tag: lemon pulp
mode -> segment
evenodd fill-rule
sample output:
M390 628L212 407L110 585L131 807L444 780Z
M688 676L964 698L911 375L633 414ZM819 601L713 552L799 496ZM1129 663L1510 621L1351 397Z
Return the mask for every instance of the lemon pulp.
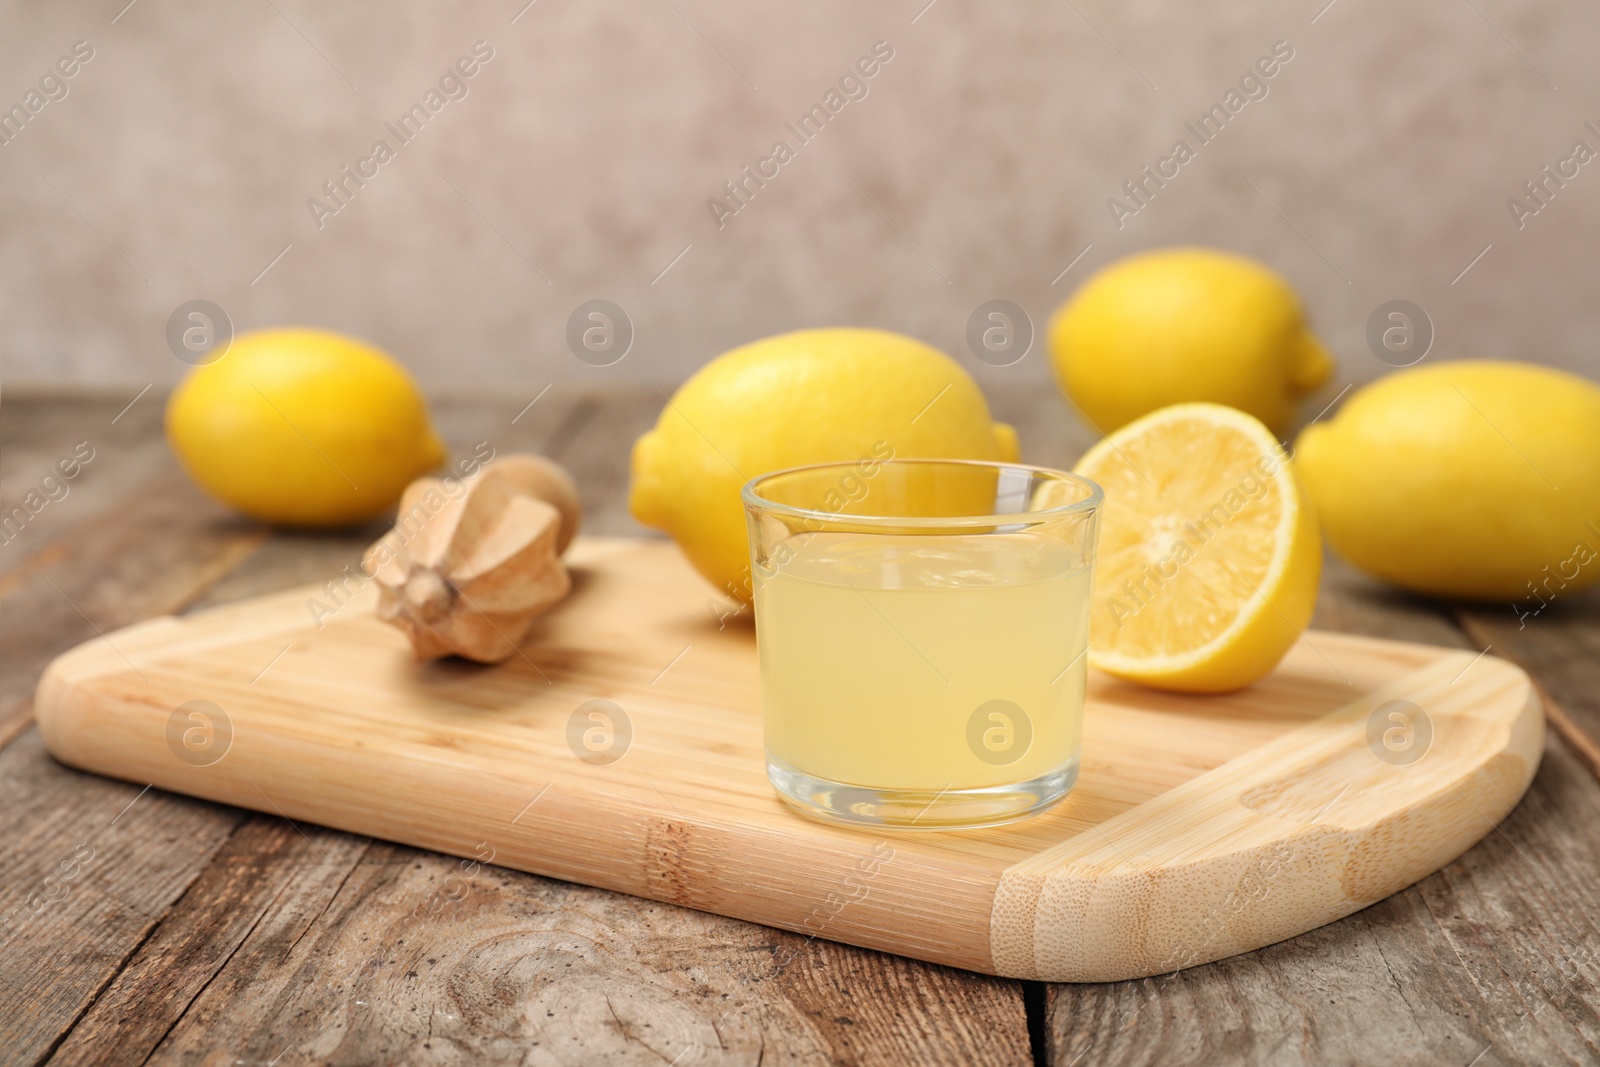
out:
M1299 636L1311 615L1320 573L1320 541L1315 520L1281 446L1264 425L1242 412L1213 404L1185 404L1162 409L1123 428L1093 447L1074 469L1105 489L1091 626L1091 664L1110 673L1156 686L1183 690L1216 691L1237 688L1267 674Z

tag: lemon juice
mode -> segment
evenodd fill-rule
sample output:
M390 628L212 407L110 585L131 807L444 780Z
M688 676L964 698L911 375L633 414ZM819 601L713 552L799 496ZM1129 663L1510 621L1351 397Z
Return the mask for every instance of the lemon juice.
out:
M933 536L841 532L797 533L771 554L774 566L756 569L755 596L769 770L791 797L842 786L817 804L837 810L851 790L900 794L912 807L895 811L862 799L855 807L874 821L916 821L917 804L961 796L963 791L1012 790L1007 796L986 798L1017 809L978 813L985 817L1024 814L1037 800L1033 784L1048 781L1050 800L1061 794L1075 776L1085 685L1090 573L1083 549L1043 533L993 531ZM936 813L921 826L942 822Z

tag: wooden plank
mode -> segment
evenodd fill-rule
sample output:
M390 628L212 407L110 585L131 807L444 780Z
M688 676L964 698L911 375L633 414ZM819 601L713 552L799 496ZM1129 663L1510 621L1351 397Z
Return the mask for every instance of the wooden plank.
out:
M1600 789L1552 735L1539 773L1522 804L1475 848L1424 881L1346 919L1265 949L1172 974L1135 982L1048 987L1046 1051L1050 1064L1326 1064L1412 1062L1540 1064L1593 1061L1600 1053L1600 932L1595 925L1590 872L1600 867ZM1330 560L1315 626L1471 647L1443 610L1378 586Z
M248 815L89 1008L52 1057L50 1063L144 1063L252 934L271 916L263 937L297 929L303 937L371 845L366 839L309 826L297 827L280 818Z
M8 873L0 894L0 938L7 963L0 978L0 1048L27 1062L53 1046L240 820L237 812L68 770L48 758L38 734L28 729L32 691L40 668L62 647L146 615L174 609L258 540L250 531L213 528L218 514L183 488L160 437L160 397L147 395L124 413L128 399L88 402L19 400L8 394L3 439L8 486L33 481L80 440L90 440L97 453L70 483L68 495L47 505L6 548L0 583L0 657L8 668L0 678L0 746L0 778L8 797L0 812L0 864Z
M33 681L49 657L64 644L95 633L61 596L81 599L85 587L74 576L99 574L99 562L112 556L104 550L108 527L152 521L149 509L129 508L131 487L174 473L161 436L161 395L152 390L130 408L127 398L101 398L76 401L62 396L6 397L0 431L0 514L11 525L0 534L0 656L10 669L0 676L0 747L27 724ZM132 619L174 609L179 603L159 598L142 612L126 612L95 621L114 628ZM176 561L177 568L205 567L211 556L198 542L189 558ZM180 547L190 526L171 530ZM60 633L54 648L39 639ZM63 462L76 474L61 479ZM40 576L56 582L62 593L51 588ZM44 481L48 475L57 478L49 487Z
M75 524L102 512L155 470L167 452L162 436L163 391L154 389L145 392L130 406L139 390L133 388L113 395L23 394L7 391L0 413L0 513L13 519L13 526L0 534L0 575L11 570ZM11 511L31 490L46 502L17 529ZM41 485L46 475L56 475L58 486ZM64 460L73 477L61 477Z
M9 668L0 679L0 743L26 725L34 682L46 663L64 647L111 632L133 621L179 609L263 543L267 530L234 518L199 493L167 458L158 473L119 498L103 515L88 516L5 576L0 591L0 654Z
M1562 734L1577 756L1600 778L1600 589L1593 589L1555 600L1537 615L1528 614L1520 618L1511 610L1493 611L1480 607L1460 607L1455 610L1456 619L1473 640L1524 667L1547 688L1556 706L1550 715L1552 728Z
M221 854L61 1050L60 1062L107 1062L104 1048L123 1048L134 1062L154 1047L150 1062L529 1062L543 1064L755 1064L767 1057L798 1063L1030 1064L1022 1006L1014 984L911 963L694 912L390 845L375 844L352 863L352 846L329 844L336 835L305 826L315 846L299 846L263 819L242 830L268 846Z
M0 752L0 775L7 797L0 809L0 865L6 873L0 893L0 1047L10 1062L33 1062L47 1054L161 919L163 912L198 874L244 816L237 811L70 770L50 760L36 731L29 730Z
M1439 874L1357 915L1270 948L1166 977L1106 986L1051 987L1049 1061L1117 1064L1473 1062L1538 1064L1592 1062L1600 1048L1600 971L1595 967L1597 940L1587 918L1593 893L1581 871L1600 862L1600 844L1592 833L1572 834L1561 822L1595 801L1591 781L1553 741L1534 789L1498 832Z

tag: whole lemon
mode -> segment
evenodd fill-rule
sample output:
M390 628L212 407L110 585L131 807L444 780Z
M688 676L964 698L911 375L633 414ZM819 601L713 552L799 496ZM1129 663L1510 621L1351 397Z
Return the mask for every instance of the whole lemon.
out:
M1012 427L992 422L984 396L964 369L947 355L913 338L876 329L832 328L806 330L771 337L731 350L703 367L670 399L655 428L638 439L633 448L630 508L637 521L670 533L700 573L727 595L750 601L748 542L740 489L746 480L775 470L812 463L895 457L1016 460L1017 440Z
M245 513L268 522L309 526L341 525L369 518L394 505L408 481L443 462L443 448L430 424L424 400L406 370L380 350L338 333L306 328L280 328L241 334L219 360L194 369L171 396L166 411L167 438L189 475L207 492Z
M1354 393L1332 420L1307 427L1298 440L1296 465L1318 510L1328 543L1351 564L1404 588L1430 594L1473 599L1518 599L1578 589L1600 577L1600 387L1575 375L1548 368L1505 362L1464 360L1395 372Z
M1298 297L1281 277L1255 260L1210 249L1172 248L1135 255L1117 261L1093 274L1055 314L1047 332L1051 361L1060 388L1101 433L1108 433L1147 413L1172 404L1203 401L1224 404L1250 413L1281 435L1289 428L1297 399L1321 385L1332 371L1327 351L1308 330Z

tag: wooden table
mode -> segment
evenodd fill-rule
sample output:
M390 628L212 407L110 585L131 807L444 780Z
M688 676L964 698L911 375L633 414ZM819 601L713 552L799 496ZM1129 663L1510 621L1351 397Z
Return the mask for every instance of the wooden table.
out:
M324 535L276 532L231 515L191 487L160 438L161 398L154 389L124 411L129 396L5 397L0 472L7 509L81 441L95 456L0 552L0 1062L276 1064L381 1062L579 1064L943 1063L958 1064L1552 1064L1600 1063L1600 785L1600 596L1575 594L1520 622L1508 606L1452 607L1391 592L1330 560L1315 625L1469 648L1514 658L1546 688L1557 706L1542 767L1522 805L1478 846L1429 879L1339 922L1267 949L1163 977L1108 985L1052 986L977 976L594 889L530 876L78 773L51 761L30 721L31 693L43 665L67 647L154 614L186 611L337 575L382 527ZM455 452L479 442L552 455L570 468L584 491L588 533L640 533L626 513L627 448L662 406L655 389L597 390L559 383L526 410L537 390L438 399L437 422ZM1030 461L1068 465L1090 439L1049 388L990 390L997 416L1017 425Z

